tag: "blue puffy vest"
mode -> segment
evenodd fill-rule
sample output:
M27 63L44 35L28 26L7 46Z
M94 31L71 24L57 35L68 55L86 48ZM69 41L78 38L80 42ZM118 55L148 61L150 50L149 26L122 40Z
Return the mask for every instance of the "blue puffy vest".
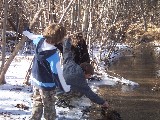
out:
M38 87L39 88L46 90L51 90L55 89L56 85L56 79L58 76L53 74L50 67L50 63L46 60L48 58L54 54L56 53L57 49L50 50L40 51L39 50L39 49L43 43L45 39L46 38L42 38L37 45L36 50L35 56L33 61L32 72L32 78L33 76L32 84Z

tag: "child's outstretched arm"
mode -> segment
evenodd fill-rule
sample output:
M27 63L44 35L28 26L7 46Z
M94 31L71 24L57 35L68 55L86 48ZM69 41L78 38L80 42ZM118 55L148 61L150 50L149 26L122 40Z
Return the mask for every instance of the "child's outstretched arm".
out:
M24 35L30 39L33 40L37 39L38 37L42 37L42 35L36 35L26 30L27 31L23 31L23 35Z
M43 39L43 35L36 35L27 30L26 30L21 33L27 37L29 38L27 39L33 40L33 42L36 46L42 37Z

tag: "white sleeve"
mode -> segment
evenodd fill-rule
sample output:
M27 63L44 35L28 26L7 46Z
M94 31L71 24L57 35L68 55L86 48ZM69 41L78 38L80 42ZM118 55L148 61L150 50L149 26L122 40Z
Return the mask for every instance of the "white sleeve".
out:
M32 40L36 39L41 36L43 35L36 35L32 33L31 33L28 31L23 31L23 35L24 35L30 39Z
M63 76L63 72L59 61L56 65L57 70L59 79L63 88L65 92L69 92L70 90L70 85L67 85Z

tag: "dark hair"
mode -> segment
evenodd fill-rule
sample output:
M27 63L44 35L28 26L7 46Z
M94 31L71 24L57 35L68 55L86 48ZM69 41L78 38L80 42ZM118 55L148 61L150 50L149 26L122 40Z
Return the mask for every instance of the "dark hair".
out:
M75 34L72 39L72 45L76 47L78 44L87 44L84 42L86 42L83 37L83 33L81 32L79 32Z
M77 34L76 32L76 39L78 40L83 39L83 33L82 32L78 32Z
M55 44L61 42L64 38L65 34L66 36L66 30L64 26L63 28L63 26L59 24L54 23L45 28L44 33L43 31L43 35L46 39L46 42L50 44Z
M85 74L89 74L93 75L94 74L94 70L93 66L89 63L85 62L81 63L80 65L82 69L85 73Z

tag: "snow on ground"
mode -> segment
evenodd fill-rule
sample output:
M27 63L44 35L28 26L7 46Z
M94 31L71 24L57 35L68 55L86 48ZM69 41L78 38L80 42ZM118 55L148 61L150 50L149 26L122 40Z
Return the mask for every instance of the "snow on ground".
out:
M31 98L32 90L30 86L27 86L23 84L26 73L31 61L31 58L27 57L19 57L17 56L16 58L11 64L6 74L6 80L7 84L1 85L0 88L0 105L1 103L0 110L0 120L28 120L30 115L31 115L31 111L32 103ZM59 116L58 120L75 120L80 118L83 119L81 120L86 119L87 116L83 116L82 109L87 106L90 106L91 104L90 100L88 98L82 97L83 98L79 99L72 103L77 108L72 108L72 109L60 107L56 106L57 111L57 115ZM127 80L123 79L122 81L121 80L112 76L110 76L105 73L104 73L102 77L103 80L99 81L95 81L90 84L92 89L96 92L98 88L99 85L113 85L117 84L117 81L128 83L132 83L132 85L134 85L132 81ZM135 83L136 85L138 84L136 83Z
M31 88L30 86L26 86L23 84L25 75L27 70L30 63L30 61L26 59L22 59L24 60L14 60L11 64L6 74L6 80L7 84L1 85L0 88L0 95L1 93L0 100L1 105L0 108L0 120L21 120L22 118L26 118L26 120L27 120L27 116L31 115L30 114L31 108L31 97L30 99L31 92ZM20 104L21 104L25 105L29 107L29 109L25 110L15 107Z
M0 110L0 120L28 120L31 114L32 102L31 100L32 90L31 86L27 86L23 84L25 76L33 56L26 56L28 57L17 55L14 60L11 64L6 74L6 80L7 84L1 85L0 86L0 105L1 103ZM57 105L56 106L58 120L76 120L80 119L83 120L87 119L88 115L83 115L83 112L82 112L85 107L91 106L91 103L89 99L85 97L82 97L82 98L71 101L71 104L76 107L72 108L64 108ZM123 91L129 90L127 86L136 86L139 84L128 80L127 80L122 77L116 78L118 77L111 76L106 73L103 67L103 62L102 62L98 70L99 73L101 73L101 77L100 75L101 80L96 80L92 81L90 80L89 84L93 91L95 92L99 89L98 85L110 85L112 86L120 83L123 84L128 85L122 87ZM100 53L98 49L97 48L97 52L95 49L94 54L97 61L100 57L99 53ZM117 55L112 55L112 58L117 58L122 56L118 53L115 54Z

